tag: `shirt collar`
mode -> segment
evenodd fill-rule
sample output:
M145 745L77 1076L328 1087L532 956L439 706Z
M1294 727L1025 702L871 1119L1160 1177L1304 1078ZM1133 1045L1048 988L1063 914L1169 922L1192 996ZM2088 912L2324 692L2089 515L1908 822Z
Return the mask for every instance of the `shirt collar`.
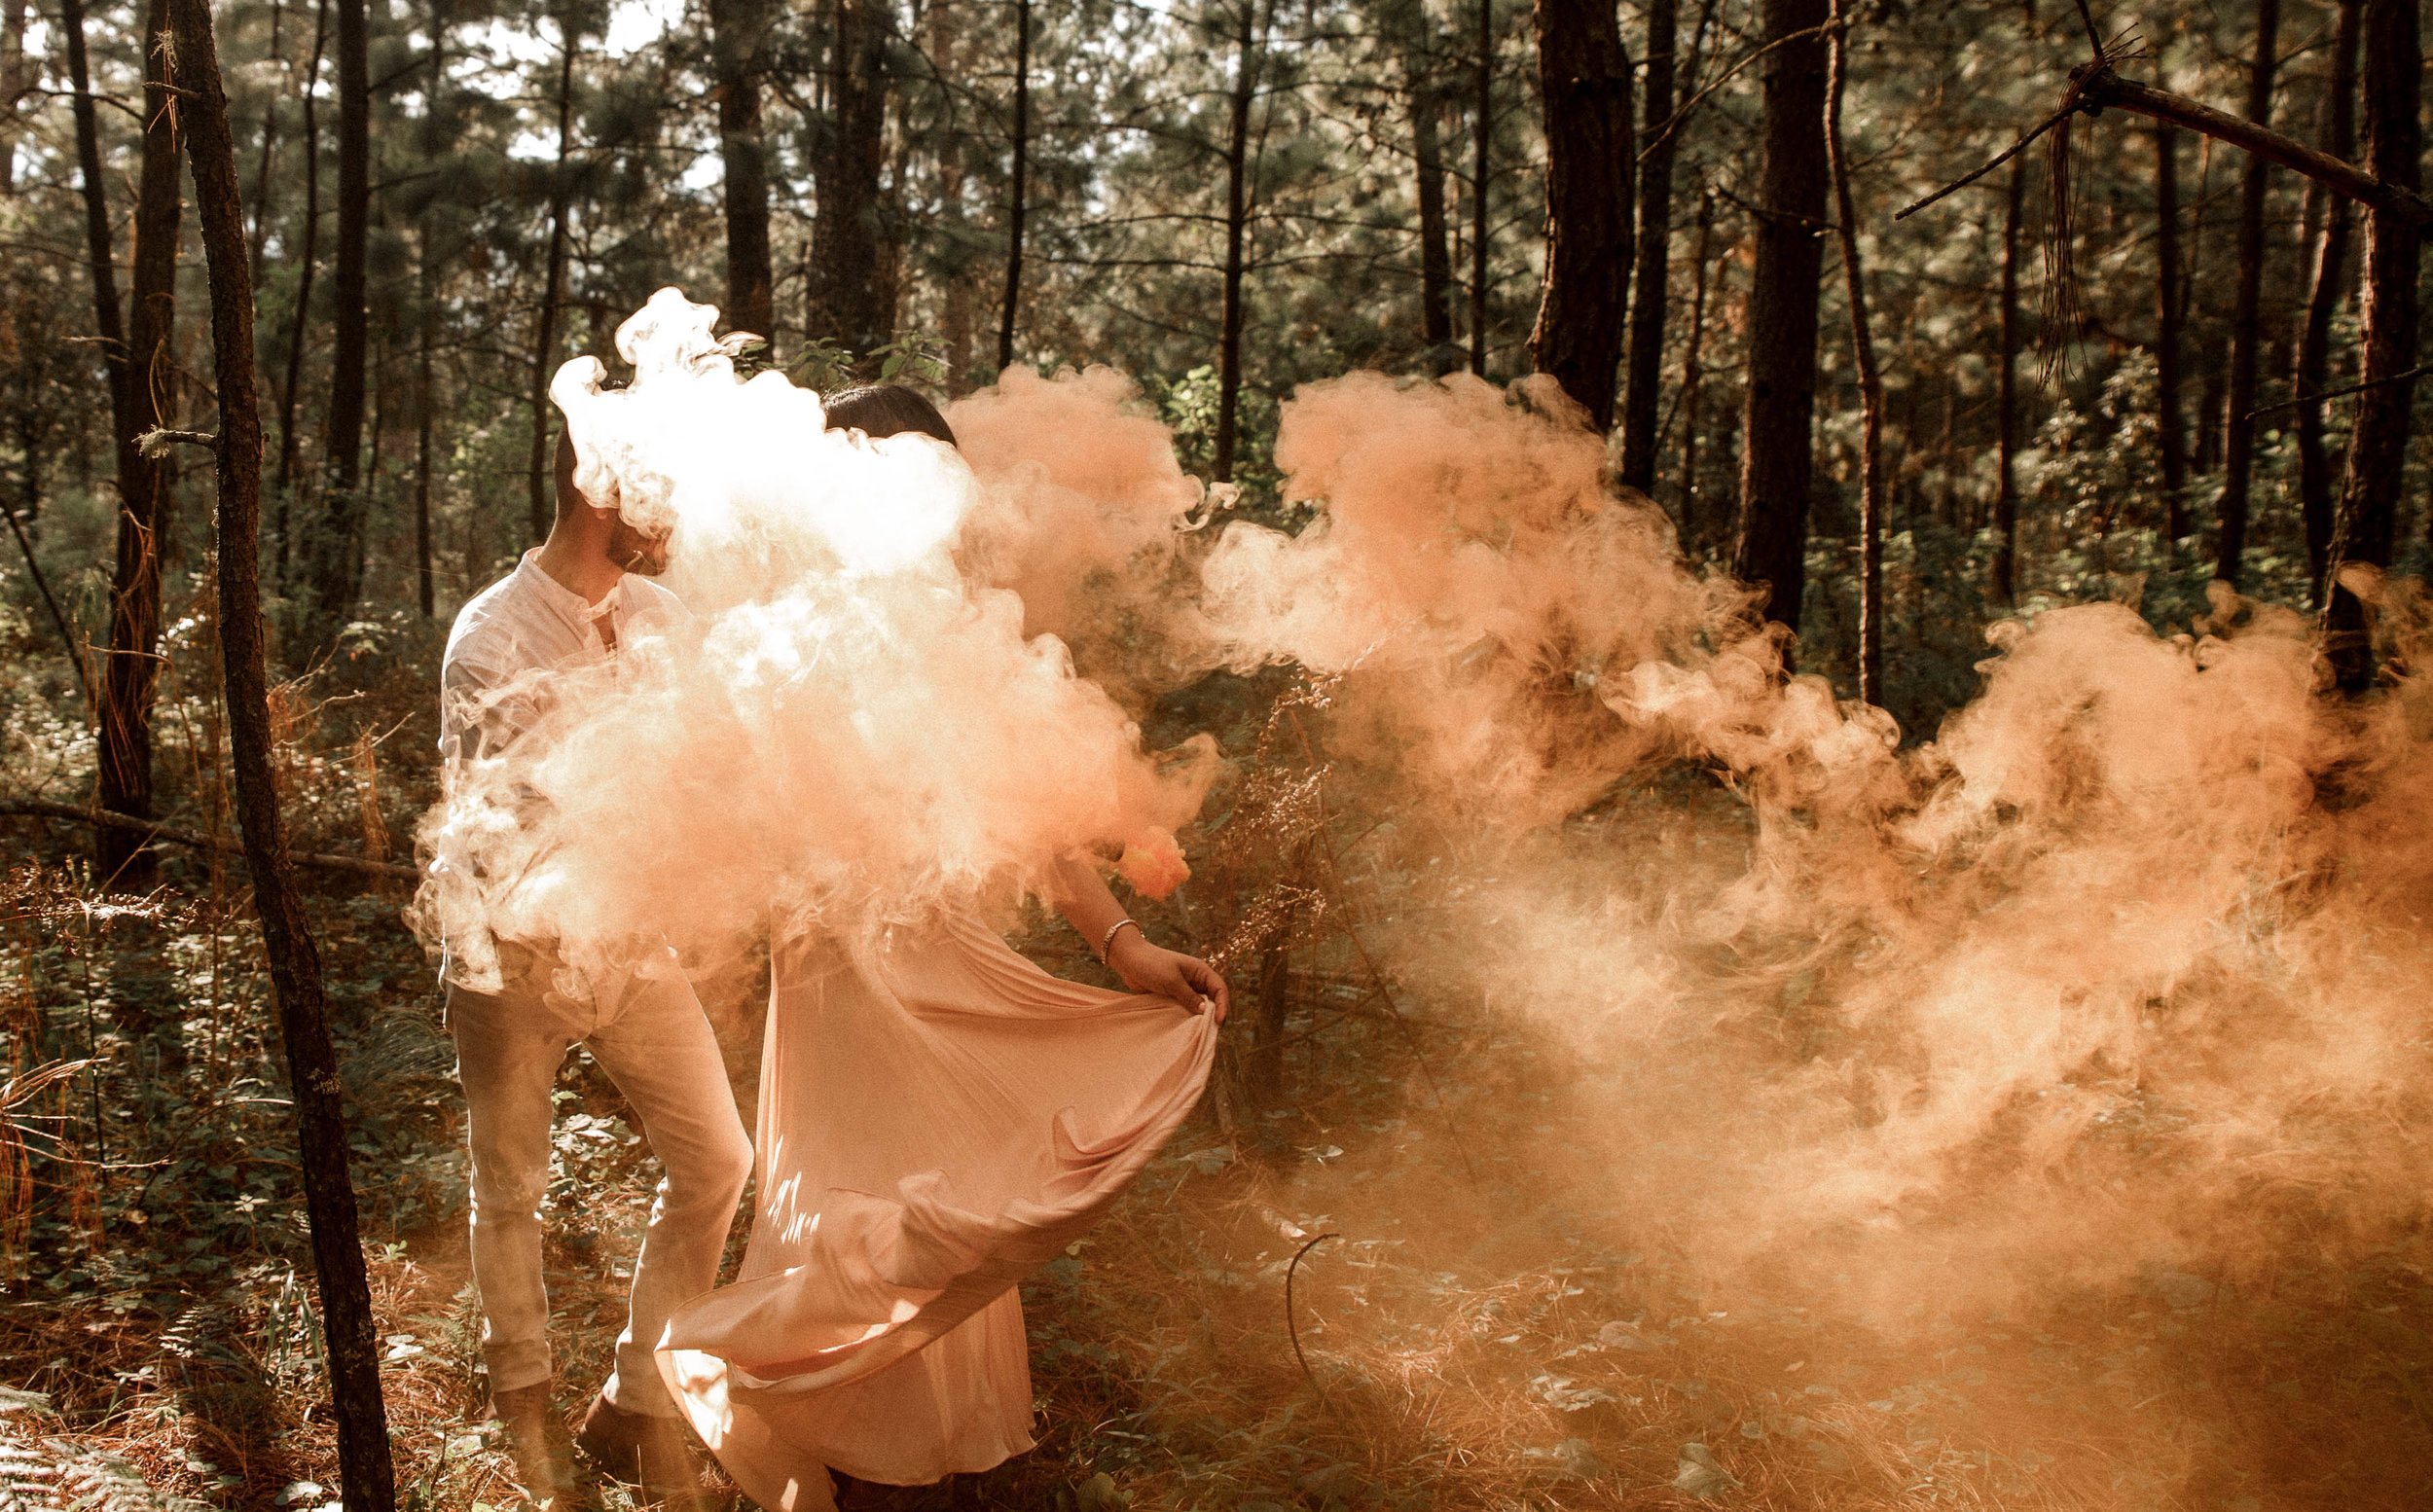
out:
M550 576L537 562L538 548L528 549L520 560L515 574L524 581L524 588L580 629L604 615L614 614L621 607L623 576L598 603L590 602Z

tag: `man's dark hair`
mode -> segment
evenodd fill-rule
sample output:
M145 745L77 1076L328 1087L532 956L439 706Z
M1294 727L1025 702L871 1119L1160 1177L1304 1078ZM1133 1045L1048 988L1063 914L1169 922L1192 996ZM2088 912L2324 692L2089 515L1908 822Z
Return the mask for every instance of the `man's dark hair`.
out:
M955 434L936 407L916 391L898 384L885 383L851 388L822 399L828 430L860 430L873 439L911 432L928 435L953 447L959 445Z

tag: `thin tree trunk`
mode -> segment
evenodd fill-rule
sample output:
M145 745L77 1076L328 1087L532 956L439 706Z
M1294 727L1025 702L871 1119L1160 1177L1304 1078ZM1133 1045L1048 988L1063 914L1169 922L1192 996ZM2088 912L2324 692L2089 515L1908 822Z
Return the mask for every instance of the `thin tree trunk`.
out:
M1404 94L1411 126L1420 255L1422 336L1426 345L1425 366L1439 377L1458 364L1459 354L1453 342L1452 304L1454 284L1449 247L1441 130L1442 100L1434 76L1434 28L1423 4L1403 3L1395 12L1400 42Z
M2164 496L2164 535L2166 542L2182 539L2188 531L2185 494L2188 468L2186 431L2180 394L2181 291L2176 127L2158 122L2155 128L2157 215L2157 339L2155 348L2158 381L2158 424L2160 432L2160 459Z
M1637 198L1639 222L1634 247L1637 262L1626 373L1619 483L1647 493L1653 488L1662 359L1667 318L1672 175L1678 131L1668 131L1652 145L1641 167ZM1646 90L1641 117L1651 137L1664 128L1674 108L1679 0L1649 0L1647 27Z
M430 497L434 466L435 392L432 359L439 318L439 274L433 248L440 209L436 203L425 206L418 232L418 346L414 400L417 424L417 465L415 510L418 606L426 621L435 615L435 581ZM445 150L439 123L445 82L446 0L430 0L425 119L428 135L425 151Z
M369 203L369 90L366 0L336 0L339 120L337 222L334 275L336 306L332 320L333 352L320 517L306 534L309 590L324 634L345 620L360 591L359 551L367 514L362 481L362 450L369 350L367 270Z
M1000 315L997 364L1000 373L1014 364L1014 337L1019 314L1025 244L1030 90L1030 49L1032 33L1032 0L1016 0L1016 34L1017 46L1012 117L1011 163L1007 216L1007 255L1004 293Z
M127 348L116 285L115 257L106 188L100 164L95 109L90 84L82 0L61 0L62 26L72 91L72 106L86 223L88 260L95 313L95 325L114 408L114 428L125 433L127 424L126 382Z
M252 211L248 263L257 299L267 275L264 264L271 202L270 186L277 136L279 95L277 90L272 90L264 106L254 187L251 198ZM272 0L267 59L285 73L281 35L284 9L283 0Z
M548 390L558 340L557 317L563 300L567 247L567 220L570 193L566 171L571 150L572 77L579 37L571 10L561 13L562 55L557 104L558 139L550 192L551 220L543 296L536 315L530 384L531 425L528 453L527 523L530 541L535 545L547 537L555 514Z
M1235 79L1230 98L1227 157L1227 245L1222 287L1218 360L1219 405L1214 441L1213 475L1219 483L1232 480L1237 441L1241 367L1240 352L1244 316L1242 291L1250 204L1250 114L1256 90L1263 29L1258 20L1258 0L1240 0Z
M433 349L438 314L438 291L427 222L418 251L419 316L414 403L418 429L415 514L418 602L420 615L427 620L435 615L435 581L431 521L431 494L433 471L435 389L433 379Z
M2015 466L2018 439L2016 370L2023 340L2018 294L2018 268L2024 205L2024 158L2013 159L2008 179L2000 289L2000 359L1996 386L1996 491L1992 511L1993 546L1989 576L1990 594L1995 603L2008 608L2015 602L2017 499Z
M834 126L817 176L817 213L814 222L813 336L834 341L858 357L893 340L894 284L884 259L881 213L888 83L885 72L886 24L890 12L876 0L836 0L832 63L828 76Z
M326 48L329 0L316 0L314 42L303 87L306 196L300 250L298 290L290 310L285 339L285 368L280 398L280 453L273 493L275 584L283 590L288 582L291 552L290 505L293 486L301 465L301 447L296 415L307 332L317 264L319 202L319 141L316 98L318 70Z
M167 421L177 375L172 348L176 260L182 209L178 166L180 147L166 50L148 44L168 28L166 0L149 0L144 30L145 118L132 249L127 366L116 438L119 500L111 597L111 630L99 706L99 801L101 808L137 817L152 816L152 722L159 681L162 618L162 558L173 501L169 462L142 455L136 437ZM100 875L113 884L144 890L154 878L150 852L125 831L95 836Z
M2249 156L2242 174L2237 273L2225 423L2224 482L2218 503L2216 578L2235 588L2240 584L2248 523L2256 425L2253 417L2260 342L2260 312L2265 243L2265 204L2270 163L2262 157ZM2260 126L2269 125L2276 59L2278 0L2258 0L2255 48L2247 98L2248 118Z
M727 318L730 329L763 336L769 342L768 355L775 356L774 274L770 234L770 193L762 124L761 76L769 23L765 0L711 0L708 10L717 97L727 257Z
M2368 215L2362 303L2363 380L2379 384L2358 394L2330 561L2387 566L2391 559L2413 408L2414 381L2394 378L2415 366L2419 234L2398 212L2380 208ZM2419 186L2422 131L2419 120L2422 56L2416 0L2365 0L2362 83L2367 166L2379 179L2413 191ZM2364 604L2337 584L2327 595L2326 645L2341 687L2359 691L2373 682L2374 661Z
M1733 554L1733 575L1770 590L1766 616L1797 630L1802 594L1812 452L1823 226L1829 174L1819 124L1826 104L1826 0L1762 0L1763 64L1761 165L1753 213L1757 245L1748 306L1748 376L1738 527Z
M1537 371L1550 374L1586 412L1591 426L1601 434L1612 428L1633 255L1631 73L1613 0L1537 0L1533 7L1544 113L1547 201L1545 270L1530 351Z
M1471 177L1471 249L1470 361L1471 374L1484 378L1486 371L1488 305L1489 198L1494 113L1493 106L1494 54L1493 0L1476 0L1476 57L1473 131L1473 169Z
M1683 552L1696 559L1705 558L1712 529L1698 482L1699 429L1701 414L1703 375L1702 364L1711 255L1714 197L1709 193L1700 198L1689 326L1684 358L1681 384L1683 422L1680 534Z
M2331 328L2343 293L2353 214L2348 199L2310 182L2309 199L2320 203L2322 222L2314 247L2309 295L2293 376L2293 391L2302 396L2320 392L2329 385ZM2300 459L2300 488L2305 534L2308 554L2310 600L2319 607L2325 588L2335 510L2335 481L2324 440L2324 414L2321 403L2301 403L2294 425ZM2331 78L2322 112L2322 148L2329 155L2345 160L2355 153L2356 56L2361 18L2361 0L2339 0Z
M4 16L0 16L0 195L11 195L16 191L15 158L18 132L19 105L29 87L24 45L26 26L26 0L7 0Z
M1869 704L1882 703L1882 541L1884 519L1881 441L1883 397L1868 312L1854 201L1841 127L1841 104L1847 78L1849 31L1845 0L1832 0L1835 29L1832 32L1826 134L1834 194L1840 252L1862 406L1859 697Z
M299 1158L322 1308L345 1504L361 1512L393 1512L395 1494L370 1293L358 1231L337 1060L326 1023L318 956L297 887L274 779L258 578L262 433L256 385L252 287L235 157L206 0L172 0L180 61L194 135L193 171L209 274L220 436L218 449L219 624L239 822L287 1060L299 1138Z

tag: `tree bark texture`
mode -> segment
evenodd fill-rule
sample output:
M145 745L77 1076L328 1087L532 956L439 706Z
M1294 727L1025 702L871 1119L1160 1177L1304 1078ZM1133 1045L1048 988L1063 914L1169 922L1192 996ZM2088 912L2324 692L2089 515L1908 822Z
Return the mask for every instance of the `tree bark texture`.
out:
M91 89L82 0L61 0L63 39L72 90L72 105L86 227L88 261L95 312L95 326L115 412L124 410L127 348L116 284L115 257L106 188L100 164L95 108ZM125 430L124 419L114 413L115 429Z
M1993 547L1989 572L1991 595L1996 603L2007 608L2015 602L2016 585L2017 496L2015 463L2018 442L2016 375L2023 335L2018 294L2018 274L2023 226L2025 159L2013 159L2008 179L2000 285L2000 365L1996 377L1996 491L1992 509Z
M1028 155L1030 143L1030 55L1033 20L1032 0L1016 0L1016 66L1012 103L1010 170L1007 212L1007 255L997 361L999 373L1013 365L1015 333L1019 315L1026 230Z
M1762 39L1774 48L1763 60L1761 167L1752 216L1757 242L1747 310L1749 378L1745 405L1739 521L1733 555L1734 575L1769 589L1766 616L1797 630L1802 594L1811 469L1822 246L1828 173L1820 122L1826 104L1826 0L1761 0Z
M1631 66L1620 39L1616 10L1610 0L1536 0L1533 9L1544 109L1547 199L1545 271L1530 348L1535 368L1556 378L1601 434L1613 426L1633 254L1633 130L1631 117Z
M220 630L238 815L289 1070L299 1136L299 1158L320 1293L345 1504L361 1512L392 1512L396 1499L370 1294L358 1233L337 1059L326 1026L318 956L297 888L274 778L257 565L263 443L255 376L252 284L234 150L206 0L171 0L193 133L192 168L209 275L219 419L217 513Z
M830 79L832 128L817 173L812 273L812 337L835 341L858 358L893 340L895 289L883 233L882 179L888 85L884 66L890 10L878 0L835 0Z
M558 342L557 315L563 301L570 195L571 118L574 61L580 35L570 11L561 15L562 54L557 102L557 148L550 188L551 227L547 247L543 295L535 318L530 396L531 427L527 459L527 523L530 542L537 544L546 538L555 516L554 472L550 464L552 432L548 392Z
M2358 395L2330 559L2387 566L2391 559L2415 390L2413 380L2390 380L2415 366L2419 234L2410 220L2393 209L2378 208L2368 215L2361 300L2364 381L2379 384ZM2422 128L2419 121L2422 54L2416 0L2367 0L2362 20L2362 90L2367 166L2379 179L2412 191L2421 184ZM2374 664L2364 605L2345 589L2335 586L2327 598L2326 643L2340 686L2354 691L2373 682Z
M361 477L368 360L367 259L370 196L368 42L365 0L335 0L339 118L332 363L321 506L306 534L309 593L323 636L333 632L349 615L361 586L360 537L365 525L366 494Z
M270 185L278 134L278 91L271 90L265 103L259 136L248 245L251 275L258 299L266 276L264 258L272 199ZM283 0L272 0L267 60L287 75L280 40L284 9Z
M1256 0L1240 0L1235 78L1228 105L1226 252L1221 298L1218 362L1218 413L1213 444L1212 471L1216 482L1231 482L1238 440L1238 414L1241 380L1241 342L1244 323L1243 285L1251 206L1250 116L1256 92L1264 31Z
M1405 101L1411 127L1420 256L1422 329L1428 371L1441 377L1460 363L1454 342L1452 303L1455 293L1449 243L1441 130L1444 101L1435 78L1433 25L1423 5L1408 2L1398 9Z
M2185 489L2187 479L2186 426L2182 408L2180 367L2182 277L2180 266L2177 178L2178 132L2170 124L2158 122L2155 127L2157 218L2157 338L2155 347L2158 382L2158 414L2160 461L2164 494L2164 539L2177 540L2188 534Z
M283 590L288 580L291 550L290 507L292 487L301 468L301 445L296 419L308 324L316 271L320 205L318 116L316 106L317 77L327 41L329 0L316 0L314 44L304 82L302 103L304 130L306 199L301 240L297 293L290 311L285 342L285 368L280 399L280 454L274 488L274 542L276 582Z
M2261 334L2261 301L2265 241L2265 213L2269 164L2265 158L2249 155L2242 175L2237 249L2237 277L2224 422L2224 480L2217 507L2218 527L2215 577L2236 588L2240 584L2248 524L2256 427L2253 416ZM2249 121L2269 127L2277 51L2278 0L2258 0L2255 49L2246 102Z
M109 651L103 666L98 731L99 803L106 810L142 818L152 815L152 725L159 679L162 619L162 555L173 506L170 462L142 455L135 438L165 421L172 409L176 375L173 348L175 265L181 219L179 117L170 77L166 0L149 0L144 30L145 117L134 226L127 333L127 351L115 435L120 498L113 564ZM124 831L95 837L100 875L114 884L148 889L153 876L149 852Z
M1703 379L1703 354L1711 268L1714 197L1709 193L1700 198L1693 268L1689 326L1685 348L1681 380L1682 437L1680 536L1683 553L1703 559L1714 528L1697 477Z
M2332 325L2342 297L2353 217L2349 200L2313 184L2309 198L2321 201L2321 222L2313 247L2308 299L2293 375L2293 391L2302 397L2328 388ZM2326 584L2336 505L2334 473L2324 440L2324 412L2320 401L2298 405L2293 428L2299 452L2299 480L2305 536L2308 553L2310 599L2319 608ZM2355 153L2356 54L2362 16L2362 0L2339 0L2330 79L2321 113L2321 144L2328 155L2345 160Z
M1667 319L1672 176L1678 131L1668 131L1652 143L1640 169L1637 197L1638 228L1634 242L1636 262L1624 397L1619 483L1647 493L1653 489L1663 349ZM1651 138L1663 129L1673 112L1678 46L1678 0L1649 0L1647 28L1646 90L1641 118Z
M29 87L24 46L26 26L26 0L7 0L4 15L0 15L0 194L15 193L15 152L19 133L18 108Z
M1883 390L1870 322L1846 147L1841 132L1841 107L1847 75L1849 28L1846 0L1834 0L1827 115L1824 123L1835 201L1835 218L1861 401L1860 604L1859 697L1870 705L1882 703L1882 541L1884 525L1882 448Z
M1473 123L1473 166L1471 178L1471 256L1470 357L1471 372L1483 378L1486 372L1489 290L1488 281L1490 223L1489 198L1494 113L1493 91L1495 52L1493 0L1476 0Z
M726 317L730 329L761 335L775 347L774 277L770 227L770 191L762 123L761 78L769 27L767 0L710 0L708 14L717 97L727 259Z

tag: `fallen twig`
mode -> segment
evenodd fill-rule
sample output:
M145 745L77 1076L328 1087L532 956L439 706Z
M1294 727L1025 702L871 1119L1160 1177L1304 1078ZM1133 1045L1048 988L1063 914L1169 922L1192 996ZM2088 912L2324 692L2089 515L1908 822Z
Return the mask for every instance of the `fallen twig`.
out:
M1286 1300L1289 1333L1295 1357L1305 1377L1323 1400L1326 1390L1315 1378L1302 1351L1298 1337L1294 1302L1294 1280L1298 1266L1304 1256L1318 1244L1340 1236L1336 1233L1329 1232L1315 1236L1300 1246L1289 1264L1286 1281Z
M0 816L43 817L141 833L149 837L196 848L241 855L242 846L234 839L212 836L183 827L54 801L31 799L0 800ZM299 866L402 881L418 881L422 874L414 867L351 856L297 852L291 857Z
M2354 394L2414 379L2433 373L2433 363L2415 367L2382 378L2361 382L2343 387L2297 397L2249 411L2244 417L2253 418L2267 414Z

